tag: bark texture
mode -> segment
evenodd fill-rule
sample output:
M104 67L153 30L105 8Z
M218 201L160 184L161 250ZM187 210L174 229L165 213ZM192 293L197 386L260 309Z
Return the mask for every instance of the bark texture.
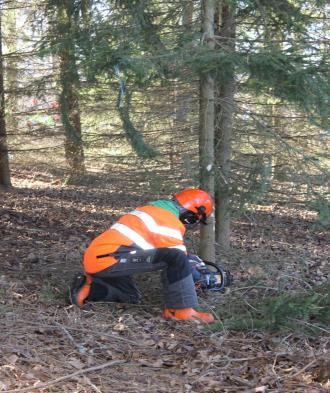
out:
M18 10L12 9L6 11L6 17L4 23L4 34L6 38L6 43L7 51L9 54L6 58L6 77L7 85L6 89L7 93L6 100L6 128L8 134L15 134L18 127L18 121L16 117L16 114L18 106L18 76L17 53L17 31L16 27L17 11Z
M200 77L200 138L199 142L200 164L200 180L201 188L207 191L213 196L214 194L214 126L215 122L214 101L214 91L215 83L213 73L207 72ZM214 262L215 258L215 246L214 215L209 218L209 225L201 227L200 254L201 258L209 261ZM215 9L213 0L205 0L202 2L203 8L202 10L203 14L203 43L208 46L210 50L214 50L214 21Z
M73 25L70 5L71 1L65 1L58 8L57 20L60 36L60 43L58 52L60 67L60 106L62 121L65 132L65 155L67 163L70 169L70 179L78 179L85 174L84 151L83 147L78 88L79 90L79 77L76 63L74 43L72 40L72 33Z
M217 225L216 232L216 239L222 250L226 250L230 248L230 183L231 158L233 131L234 101L235 87L234 68L229 66L226 73L226 77L217 81L216 106L215 151L217 168L216 185L216 221ZM217 36L221 36L221 49L232 53L235 49L235 11L233 6L219 2L219 7L217 11Z
M4 83L3 73L4 69L3 67L2 44L2 29L1 22L2 18L1 9L0 10L0 187L10 187L11 185L10 173L9 162L8 150L7 145L6 124L5 119L5 106Z

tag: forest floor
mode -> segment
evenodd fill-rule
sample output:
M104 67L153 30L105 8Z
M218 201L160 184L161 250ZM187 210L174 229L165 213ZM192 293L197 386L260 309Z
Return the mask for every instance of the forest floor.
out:
M64 293L73 274L81 269L80 263L84 250L92 238L110 226L118 215L159 196L142 190L126 192L113 183L102 186L85 187L65 186L57 178L51 183L41 175L15 172L14 187L10 192L0 192L0 392L240 392L329 392L329 330L315 325L318 335L308 334L300 328L314 324L310 321L296 319L296 327L286 330L256 330L251 319L251 325L241 331L229 329L223 316L235 311L235 304L244 304L247 310L254 310L258 301L285 293L305 293L329 280L329 243L325 230L316 225L314 213L277 206L256 206L239 219L233 220L232 251L219 257L222 264L231 270L235 277L235 283L229 292L200 297L202 308L213 311L218 321L217 329L209 329L197 323L167 322L161 318L162 299L159 277L153 274L138 278L141 291L145 296L141 305L109 304L93 304L83 310L64 304ZM198 244L198 233L192 232L187 241L193 252Z

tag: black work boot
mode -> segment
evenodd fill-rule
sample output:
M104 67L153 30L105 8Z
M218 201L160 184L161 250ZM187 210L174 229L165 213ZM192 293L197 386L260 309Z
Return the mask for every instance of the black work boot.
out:
M67 303L76 305L80 307L82 307L87 299L90 292L91 286L92 281L90 276L86 276L82 274L77 274L74 278L69 288L66 298Z

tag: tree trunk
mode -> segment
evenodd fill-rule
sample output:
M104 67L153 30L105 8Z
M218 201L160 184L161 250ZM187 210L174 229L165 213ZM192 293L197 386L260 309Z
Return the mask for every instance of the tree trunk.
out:
M72 177L77 177L85 173L84 158L84 154L82 140L80 114L79 101L75 86L69 78L69 75L73 73L73 70L69 70L72 65L72 59L67 58L66 54L63 51L60 55L60 81L61 85L60 102L61 117L65 132L65 155L68 166L69 166Z
M78 90L79 88L79 77L76 63L74 43L72 40L72 20L73 16L70 13L69 1L58 7L58 15L59 30L62 34L59 38L61 45L59 46L60 80L60 106L62 121L65 132L65 155L67 163L70 169L70 179L74 181L79 180L80 177L85 174L84 153L82 136Z
M190 82L186 86L183 81L176 80L174 83L174 108L172 129L177 139L182 137L182 134L185 133L185 129L187 126L187 117L191 107L192 97L192 93L189 88ZM193 0L185 0L183 4L182 15L182 26L184 34L190 35L192 31L193 9L194 11ZM170 148L170 156L171 170L174 171L175 167L176 159L178 156L176 140L171 137L169 142ZM185 157L189 160L191 157ZM188 172L186 176L189 176Z
M18 104L17 85L18 74L17 65L17 31L16 27L17 11L16 9L11 9L6 12L6 17L3 24L4 26L4 31L6 39L5 42L8 51L10 55L7 56L6 63L7 97L6 95L6 124L7 132L13 134L17 131L18 126L18 122L15 114L17 111Z
M2 32L1 21L2 17L1 10L0 8L0 187L11 187L10 173L8 152L7 145L6 125L5 120L5 101L4 88L3 67L2 44Z
M200 182L201 188L208 192L213 196L214 194L214 126L215 122L214 113L214 78L212 74L208 72L200 76L200 106L199 123L200 131L199 145L200 163ZM213 262L215 261L215 249L214 214L208 219L209 225L201 227L200 254L201 258ZM204 0L202 3L202 11L203 43L208 46L210 50L214 49L214 0Z
M191 27L193 18L193 1L191 0L186 0L183 4L182 23L183 26L186 31L189 32L191 31Z
M216 195L216 221L217 225L216 232L216 239L222 250L226 250L230 248L230 190L229 186L230 182L230 172L231 146L233 135L234 97L235 89L234 68L227 68L227 75L226 79L217 82L216 113L215 137L216 143L215 151L217 168ZM235 49L235 9L229 4L223 4L220 0L217 14L218 18L217 23L218 28L217 35L221 37L221 50L226 50L232 53Z
M175 85L176 111L175 116L175 120L179 127L184 127L187 120L187 115L188 115L192 100L192 93L187 85L187 87L179 83ZM182 18L182 25L184 33L188 35L192 35L192 29L193 13L194 9L192 0L188 0L183 3Z

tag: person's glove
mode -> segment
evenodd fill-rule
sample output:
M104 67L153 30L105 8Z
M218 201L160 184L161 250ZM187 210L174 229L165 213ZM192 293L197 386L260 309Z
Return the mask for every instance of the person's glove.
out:
M225 288L229 286L233 283L233 277L229 271L216 264L210 262L204 261L196 255L188 255L189 261L191 265L192 270L192 274L195 284L196 290L209 291L217 291L224 292Z

